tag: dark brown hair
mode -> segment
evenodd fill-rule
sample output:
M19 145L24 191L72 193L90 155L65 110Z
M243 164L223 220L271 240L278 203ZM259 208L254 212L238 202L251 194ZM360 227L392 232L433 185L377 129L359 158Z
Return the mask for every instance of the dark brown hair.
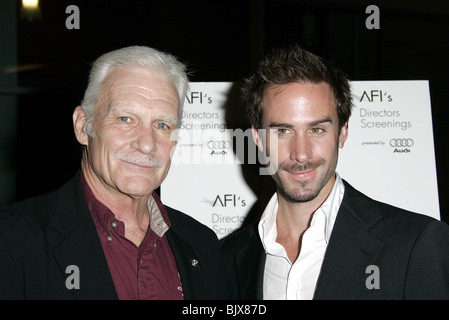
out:
M262 104L265 93L268 88L274 85L282 85L295 82L316 83L324 82L330 85L335 99L340 128L348 121L351 114L352 105L350 85L346 75L323 59L303 49L298 45L291 45L293 46L275 49L261 61L255 74L249 78L244 80L242 88L242 97L244 102L247 107L247 111L250 123L257 128L261 128L262 124L263 105Z

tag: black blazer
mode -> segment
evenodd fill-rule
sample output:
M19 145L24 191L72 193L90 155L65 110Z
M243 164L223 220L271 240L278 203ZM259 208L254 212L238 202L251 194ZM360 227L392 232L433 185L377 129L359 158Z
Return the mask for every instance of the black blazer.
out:
M345 182L345 194L332 231L314 294L314 299L449 299L449 225L423 215L411 213L370 199ZM266 256L258 232L258 223L254 223L223 240L222 247L226 257L228 279L236 279L227 282L233 299L263 299L263 276ZM378 266L378 271L380 288L368 288L365 282L373 283L367 278L374 275L373 271L366 268L371 265Z
M58 191L11 205L0 209L0 299L118 299L117 295L97 233L81 189L79 172ZM222 264L217 237L213 231L190 217L174 209L166 207L172 227L166 233L178 267L185 299L221 299L226 297L223 282ZM80 288L68 290L66 286L66 279L74 272L65 270L70 265L78 266Z

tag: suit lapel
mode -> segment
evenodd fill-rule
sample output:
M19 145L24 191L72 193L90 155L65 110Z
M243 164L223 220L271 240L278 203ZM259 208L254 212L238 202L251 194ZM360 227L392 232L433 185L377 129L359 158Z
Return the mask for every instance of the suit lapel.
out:
M259 237L257 229L257 224L252 225L254 226L249 231L249 237L244 246L235 253L236 270L240 270L237 274L238 285L241 299L248 300L263 300L263 278L266 256L266 255Z
M383 242L369 232L370 227L374 225L377 221L381 219L382 215L373 202L357 191L345 182L345 193L331 236L326 252L315 292L314 299L354 299L359 297L360 290L365 289L365 281L367 277L366 268L373 263L377 255L383 246Z
M198 256L190 245L177 233L170 229L169 229L166 234L177 265L183 289L184 299L194 299L195 290L193 288L201 286L201 275L203 271L202 259Z
M58 202L54 217L50 223L48 228L49 242L55 259L64 280L75 273L66 269L69 266L75 266L79 271L80 289L63 289L70 291L77 299L117 299L117 295L115 289L103 251L94 225L83 196L81 186L79 180L80 177L78 173L70 182L63 186L59 194Z
M169 216L171 225L166 234L171 249L176 262L183 289L184 299L190 300L193 299L214 299L213 293L209 291L216 286L220 286L219 279L211 279L211 275L218 275L218 271L213 269L220 266L215 260L214 253L203 251L203 247L208 247L197 241L201 238L197 238L193 231L186 227L184 221L180 218L180 214L171 208L165 207ZM218 243L217 245L217 254L218 252ZM215 281L218 283L210 283Z

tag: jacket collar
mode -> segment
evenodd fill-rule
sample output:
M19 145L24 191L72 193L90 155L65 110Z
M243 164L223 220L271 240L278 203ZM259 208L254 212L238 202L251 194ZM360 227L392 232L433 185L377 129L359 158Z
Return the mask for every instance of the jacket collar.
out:
M382 215L375 202L363 195L343 180L345 187L345 193L332 231L313 299L323 299L335 297L335 292L341 291L342 283L352 283L362 290L364 283L358 279L364 279L363 275L357 277L358 270L365 270L367 266L371 264L383 246L383 242L370 233L369 229L381 219ZM263 299L263 276L266 257L257 228L257 222L248 227L247 238L238 241L245 244L235 252L235 259L239 289L240 294L242 299ZM352 293L357 291L352 290L348 292L349 298L356 298Z
M96 299L101 298L111 300L118 299L116 292L96 229L83 194L80 172L77 172L73 178L59 190L56 211L47 228L53 255L64 278L67 278L70 274L66 272L67 267L71 265L77 266L80 272L80 290L74 289L70 290L77 299ZM204 278L204 272L210 272L206 269L201 268L201 256L210 254L202 251L201 237L197 236L185 228L183 221L173 209L166 207L169 220L171 224L170 228L166 233L177 264L183 285L185 299L194 298L196 293L192 291Z
M80 281L80 289L68 289L77 299L97 299L101 297L105 299L117 299L117 295L115 289L103 251L93 222L83 195L80 180L80 172L78 171L72 179L61 188L58 194L58 200L54 215L49 223L47 232L54 257L64 278L68 278L71 274L66 268L70 266L76 266L79 271Z
M193 299L218 299L223 297L216 289L224 287L223 273L221 269L223 265L219 251L218 240L216 244L204 242L208 237L197 236L201 229L191 227L189 220L191 218L173 208L165 206L171 223L171 227L166 234L172 251L176 261L183 288L184 298L188 300Z
M367 267L373 263L383 245L382 241L376 237L370 232L370 228L382 219L382 215L376 203L361 193L357 191L345 181L345 193L331 236L330 241L324 259L314 295L314 299L336 298L336 294L346 299L355 299L358 291L363 289L365 276L364 273ZM349 288L342 292L341 287Z
M240 293L240 299L247 300L263 300L263 277L266 258L266 254L259 236L257 223L253 223L247 227L248 233L246 239L241 239L239 240L245 244L235 253L235 258L236 270L238 270L237 275L238 289Z

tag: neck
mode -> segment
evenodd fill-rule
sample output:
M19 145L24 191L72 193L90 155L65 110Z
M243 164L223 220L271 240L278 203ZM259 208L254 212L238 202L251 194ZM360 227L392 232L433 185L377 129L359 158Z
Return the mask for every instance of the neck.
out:
M335 178L330 180L315 199L305 202L293 202L286 199L278 190L278 210L276 222L277 230L277 237L276 241L285 247L289 259L292 263L296 260L300 253L303 235L310 225L313 215L316 211L323 203L329 195L335 182Z
M130 240L138 246L144 238L150 222L150 216L147 205L150 194L144 197L133 197L122 193L118 190L106 185L101 179L86 166L82 166L82 171L85 179L96 199L99 201L112 211L117 219L125 224L125 237Z
M91 171L91 170L83 168L82 172L86 181L95 197L99 201L109 208L117 217L121 215L137 216L143 211L147 211L147 203L151 194L145 195L147 196L136 197L122 193L116 188L109 186Z
M276 220L277 232L277 242L281 243L286 241L291 242L299 243L304 233L310 225L313 214L316 210L315 206L311 206L305 203L293 203L280 196L278 191L279 206Z

